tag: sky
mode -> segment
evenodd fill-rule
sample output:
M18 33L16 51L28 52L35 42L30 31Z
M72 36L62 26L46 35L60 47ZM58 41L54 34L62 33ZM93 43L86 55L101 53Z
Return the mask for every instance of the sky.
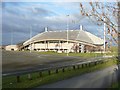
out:
M15 44L28 40L30 37L30 27L32 31L32 36L34 36L38 34L39 33L44 32L44 28L47 27L48 27L48 31L62 30L66 30L67 28L67 21L69 21L69 30L74 30L78 29L79 30L80 25L83 25L83 29L96 35L102 38L103 38L103 31L98 29L102 28L98 26L86 17L81 15L80 11L80 7L79 2L3 2L2 5L2 44L4 45ZM68 15L70 16L67 16Z

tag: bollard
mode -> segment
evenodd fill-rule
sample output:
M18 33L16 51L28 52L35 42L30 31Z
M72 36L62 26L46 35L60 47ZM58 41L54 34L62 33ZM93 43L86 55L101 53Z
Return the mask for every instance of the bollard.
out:
M79 69L80 68L78 64L77 68Z
M98 62L98 60L96 63L97 66Z
M102 64L105 62L101 61L101 65Z
M51 71L49 69L48 72L49 76L51 73Z
M17 76L17 83L21 82L20 81L20 76Z
M84 64L82 64L82 69L84 66Z
M98 61L98 64L100 64L100 61Z
M42 77L42 72L39 72L39 76Z
M75 70L75 66L73 66L74 71Z
M28 74L28 79L31 80L32 80L31 75L32 74Z
M65 69L63 67L62 71L65 72Z
M95 65L97 65L97 62L95 62Z
M68 70L71 71L71 67L70 66Z
M89 63L89 68L91 65L91 63Z
M87 67L87 64L85 64L85 67Z
M93 66L93 62L92 61L90 65Z
M56 69L56 73L58 73L58 69Z

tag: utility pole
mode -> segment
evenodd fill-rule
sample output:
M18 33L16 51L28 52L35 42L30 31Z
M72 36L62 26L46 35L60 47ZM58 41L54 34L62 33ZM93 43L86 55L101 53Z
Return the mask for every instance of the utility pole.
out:
M69 24L69 15L67 15L67 47L68 45L68 36ZM68 55L68 48L67 50L67 57Z
M104 54L106 50L106 28L105 17L104 18Z

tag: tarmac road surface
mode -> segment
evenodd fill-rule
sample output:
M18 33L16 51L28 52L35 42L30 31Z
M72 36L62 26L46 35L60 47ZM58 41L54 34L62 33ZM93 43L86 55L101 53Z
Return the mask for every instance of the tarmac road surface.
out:
M48 55L40 54L36 52L31 52L31 53L27 51L26 52L24 51L25 52L21 51L3 51L2 54L2 71L3 75L5 73L9 73L19 71L31 69L43 68L49 66L50 64L55 65L72 63L79 62L86 60L86 59L79 57L68 56L56 55Z

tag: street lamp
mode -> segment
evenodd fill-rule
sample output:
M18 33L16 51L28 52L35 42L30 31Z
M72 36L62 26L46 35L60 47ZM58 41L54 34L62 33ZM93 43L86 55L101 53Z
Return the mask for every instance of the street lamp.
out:
M105 17L104 18L104 54L106 50L106 28Z
M32 38L31 40L32 37L32 32L33 34L32 29L33 28L31 24L30 29L30 52L31 54L32 46ZM33 26L37 26L37 24L33 24Z
M67 15L67 47L68 45L68 36L69 24L69 15ZM68 48L67 50L67 57L68 55Z

